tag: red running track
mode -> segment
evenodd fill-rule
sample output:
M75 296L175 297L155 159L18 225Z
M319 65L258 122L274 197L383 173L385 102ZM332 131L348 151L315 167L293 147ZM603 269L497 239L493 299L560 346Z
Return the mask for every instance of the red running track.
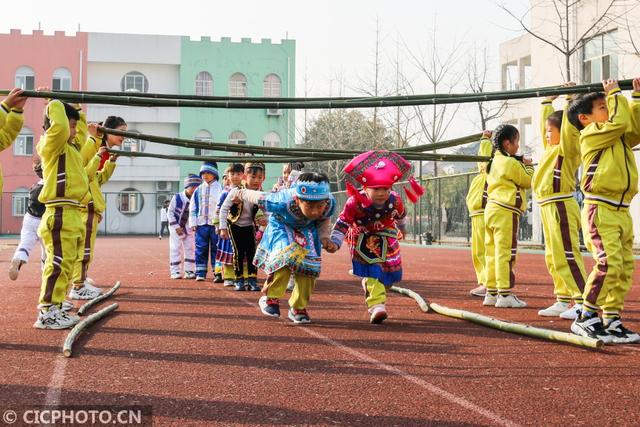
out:
M640 417L640 345L610 346L601 352L514 335L458 320L421 312L413 300L393 294L388 303L390 318L381 326L369 324L358 280L347 275L350 264L347 251L325 256L322 275L308 311L314 323L304 327L262 316L257 306L258 292L238 293L207 282L168 279L168 241L149 238L99 238L91 276L106 289L120 279L122 287L112 300L121 304L116 314L94 325L76 344L74 358L64 359L60 351L67 331L40 331L32 328L39 289L39 269L35 261L24 267L18 282L10 282L5 274L14 247L0 249L2 310L0 336L0 411L20 405L152 405L154 425L442 425L446 426L485 425L638 425ZM539 318L536 310L553 303L552 290L542 255L520 254L517 267L517 294L531 306L520 310L482 307L481 300L467 295L475 283L468 249L419 248L405 245L404 250L405 286L438 303L506 319L567 331L571 322ZM624 313L625 323L632 329L640 330L640 267Z

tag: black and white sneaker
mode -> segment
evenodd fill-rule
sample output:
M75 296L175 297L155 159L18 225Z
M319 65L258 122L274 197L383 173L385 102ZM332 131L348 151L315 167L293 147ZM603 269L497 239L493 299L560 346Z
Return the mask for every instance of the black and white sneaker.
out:
M604 327L605 331L610 334L613 338L613 343L621 344L636 343L640 342L640 334L632 331L623 326L620 318L616 318L608 322Z
M600 340L607 344L613 343L613 336L606 331L601 320L597 315L593 317L584 319L579 318L574 321L571 326L571 330L574 334L586 337L588 337Z
M296 324L306 324L311 323L311 321L306 310L307 309L298 309L290 308L288 312L288 318Z
M40 329L65 329L73 327L80 320L78 316L73 316L62 310L56 304L48 307L44 307L39 310L38 318L32 327Z
M275 298L269 298L266 296L262 296L259 300L259 306L262 313L268 316L273 317L280 317L280 313L279 300Z

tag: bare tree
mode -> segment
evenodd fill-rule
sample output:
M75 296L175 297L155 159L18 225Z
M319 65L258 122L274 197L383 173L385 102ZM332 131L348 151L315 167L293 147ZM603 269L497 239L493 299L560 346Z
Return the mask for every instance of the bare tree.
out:
M613 22L623 16L625 12L616 13L613 5L622 5L627 0L607 0L601 12L597 12L590 24L583 32L574 34L576 30L573 26L572 18L581 6L589 0L539 0L533 2L533 6L521 16L518 16L502 3L497 5L518 22L522 29L536 39L556 49L564 58L564 64L563 77L565 81L570 81L574 78L571 67L571 57L581 49L587 41L604 30ZM543 6L544 2L550 4L555 15L552 20L556 25L553 33L546 33L525 23L526 18L534 6Z
M488 83L487 78L489 70L489 59L486 44L480 49L474 44L470 52L466 75L468 92L477 93L482 93L486 91ZM480 129L487 129L490 121L502 116L508 107L508 101L479 101L476 103L480 122Z

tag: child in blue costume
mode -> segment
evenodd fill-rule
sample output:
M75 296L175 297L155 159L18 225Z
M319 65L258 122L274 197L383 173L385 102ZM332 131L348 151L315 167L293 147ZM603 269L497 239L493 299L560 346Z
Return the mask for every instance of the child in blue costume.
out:
M269 222L256 252L253 264L265 271L267 278L259 304L262 312L267 316L280 317L279 298L284 296L290 276L293 274L296 285L289 299L288 317L295 323L309 323L310 319L306 310L316 279L320 275L322 246L329 252L336 252L337 246L329 240L330 228L330 218L335 210L335 200L330 192L328 178L324 173L303 173L292 188L273 193L266 193L244 189L235 189L228 195L239 200L257 204L263 212L270 213Z

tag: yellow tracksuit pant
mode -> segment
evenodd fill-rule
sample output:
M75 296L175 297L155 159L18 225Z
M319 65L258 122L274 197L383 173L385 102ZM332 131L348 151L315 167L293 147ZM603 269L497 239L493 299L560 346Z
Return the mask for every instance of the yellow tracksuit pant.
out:
M365 299L368 309L378 304L384 304L386 301L386 289L383 283L373 278L364 278L365 282Z
M509 294L515 283L515 276L513 270L516 261L517 249L517 236L520 213L501 207L494 203L488 203L485 209L485 267L486 287L490 293Z
M583 303L582 293L584 289L586 276L583 258L579 246L579 234L581 226L580 219L580 211L577 201L573 198L545 204L540 207L545 243L545 262L554 282L554 293L558 301L569 302L572 298L577 303Z
M584 299L584 307L587 311L596 312L600 307L605 318L617 317L623 308L625 297L632 286L632 277L634 269L634 259L632 250L633 240L633 227L631 215L627 209L610 208L604 205L592 204L585 203L582 214L584 240L596 263L587 279L583 295Z
M83 245L78 248L78 254L73 269L73 285L80 288L86 280L88 268L93 259L96 238L99 224L101 220L101 216L94 211L93 204L94 203L90 202L88 208L82 210L81 215L83 222L85 225L85 239Z
M235 280L236 278L234 267L233 265L229 264L222 264L222 272L224 280ZM246 262L243 267L243 277L245 278L249 278Z
M486 281L485 274L485 222L484 213L471 217L471 246L472 260L477 279L478 285L484 285Z
M290 307L299 310L305 309L308 304L315 285L315 278L299 274L294 274L295 286L288 301ZM269 299L273 298L278 299L284 296L292 272L289 268L285 267L278 270L274 273L268 276L263 291Z
M57 206L55 207L47 207L39 227L38 232L46 252L46 260L44 266L39 301L40 305L61 304L64 300L68 286L72 279L72 273L79 247L84 247L85 233L85 225L82 220L81 209L73 206Z

